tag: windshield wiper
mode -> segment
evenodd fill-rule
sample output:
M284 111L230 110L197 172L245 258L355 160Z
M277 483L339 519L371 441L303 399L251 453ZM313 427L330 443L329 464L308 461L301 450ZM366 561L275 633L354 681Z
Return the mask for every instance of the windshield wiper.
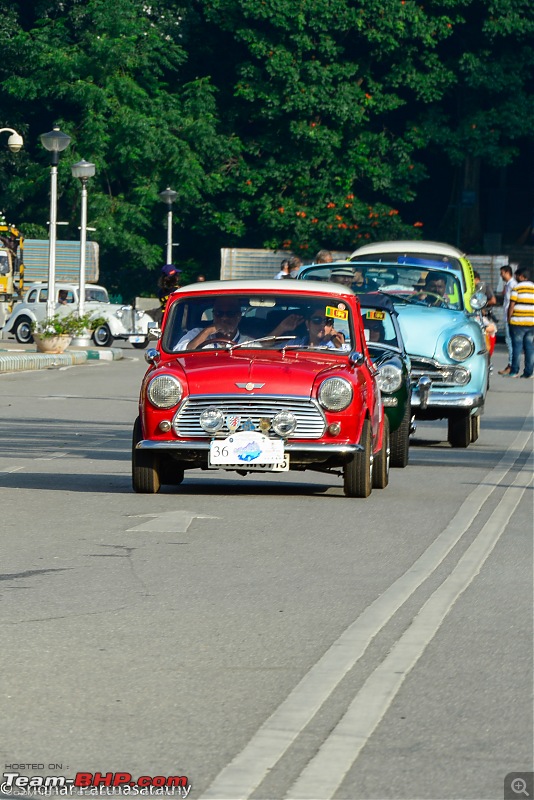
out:
M281 336L272 335L237 343L232 345L228 348L232 350L237 348L249 346L255 343L271 341L278 340L292 340L299 337L295 335L291 336Z

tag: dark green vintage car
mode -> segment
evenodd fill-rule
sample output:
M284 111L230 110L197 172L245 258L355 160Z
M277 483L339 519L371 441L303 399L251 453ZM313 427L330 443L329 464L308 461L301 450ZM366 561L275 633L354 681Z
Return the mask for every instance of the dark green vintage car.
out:
M378 370L378 382L386 415L390 425L390 462L392 467L406 467L409 456L409 437L414 428L412 421L411 404L410 359L405 349L397 318L397 314L390 298L380 294L369 294L359 295L362 315L369 353Z
M378 371L378 382L386 415L389 421L390 433L390 466L395 467L404 467L408 464L409 454L409 436L415 429L411 408L410 359L406 351L397 318L397 313L390 297L375 291L376 287L370 282L366 285L354 286L354 266L345 262L304 266L297 275L299 280L316 280L338 283L352 288L356 293L360 302L369 353Z

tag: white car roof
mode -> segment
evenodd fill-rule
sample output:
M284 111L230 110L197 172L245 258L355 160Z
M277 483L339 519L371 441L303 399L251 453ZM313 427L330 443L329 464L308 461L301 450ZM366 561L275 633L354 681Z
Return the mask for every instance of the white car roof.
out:
M463 252L457 248L446 243L416 240L396 240L379 242L363 245L351 254L351 257L369 254L402 252L406 254L421 253L446 256L459 258L466 256Z
M62 281L61 282L55 281L55 288L65 289L74 288L78 289L80 285L76 282L71 282L67 283ZM36 281L24 286L24 291L28 291L34 288L47 287L48 285L48 281ZM107 291L104 286L98 285L91 283L86 283L85 286L86 289L92 289L90 288L101 289Z
M172 296L194 292L200 294L204 292L228 291L235 292L249 292L276 291L282 293L306 294L318 292L335 296L346 294L354 294L350 288L328 282L316 281L298 281L294 279L284 279L280 280L268 279L251 279L245 280L212 281L190 284L175 291Z

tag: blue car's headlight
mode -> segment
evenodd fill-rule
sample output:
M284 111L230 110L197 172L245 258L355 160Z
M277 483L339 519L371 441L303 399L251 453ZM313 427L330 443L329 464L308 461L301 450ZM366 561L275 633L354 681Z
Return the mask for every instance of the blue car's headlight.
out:
M456 361L464 361L473 354L475 347L473 340L469 337L465 335L460 334L452 337L447 344L447 351L450 358Z

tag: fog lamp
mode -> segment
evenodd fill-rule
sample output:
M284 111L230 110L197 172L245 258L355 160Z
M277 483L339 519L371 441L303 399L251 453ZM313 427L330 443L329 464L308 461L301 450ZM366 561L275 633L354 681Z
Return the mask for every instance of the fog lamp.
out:
M158 427L161 432L166 433L170 431L171 429L171 422L167 420L164 420L159 423Z
M288 411L281 411L272 419L272 428L278 435L284 438L288 437L297 427L297 421L294 415Z
M210 434L214 434L224 426L224 417L223 412L214 407L209 407L202 412L199 420L200 424L204 431Z
M334 422L336 423L331 423L328 427L328 432L333 436L338 436L341 430L341 424L338 422Z

